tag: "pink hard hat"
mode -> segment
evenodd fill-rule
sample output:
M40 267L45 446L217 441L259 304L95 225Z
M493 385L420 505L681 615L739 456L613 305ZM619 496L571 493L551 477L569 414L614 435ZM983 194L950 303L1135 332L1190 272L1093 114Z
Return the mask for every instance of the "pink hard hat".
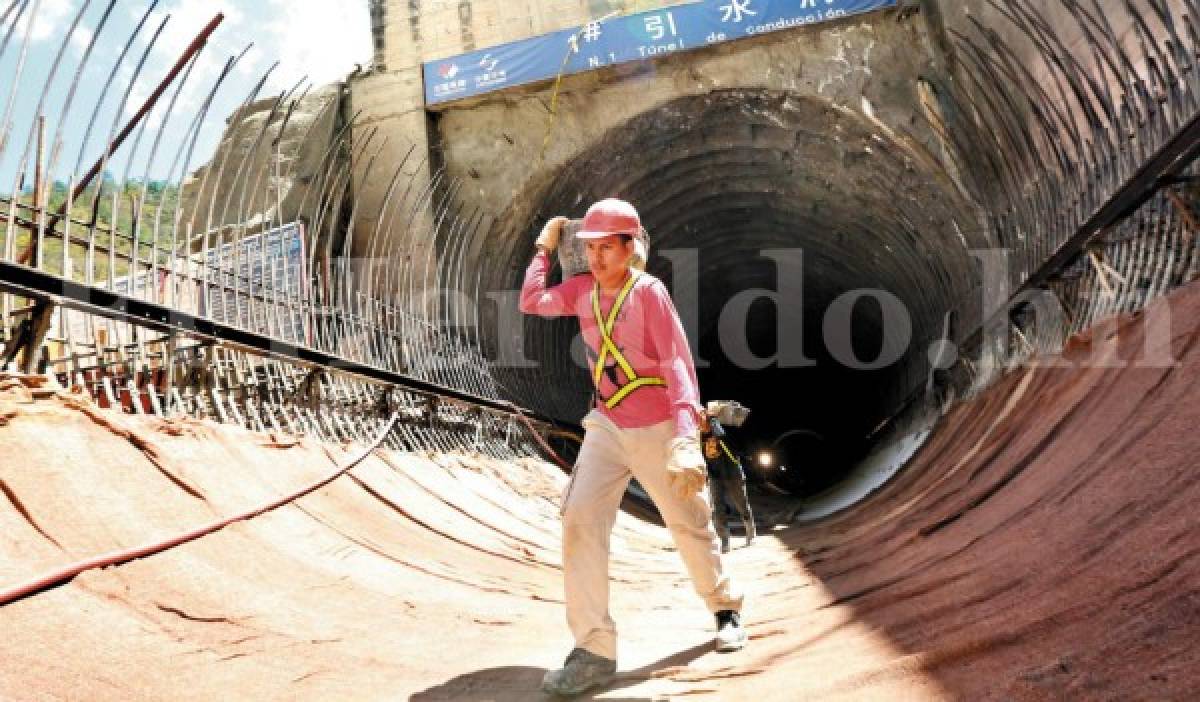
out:
M595 203L587 211L576 237L583 239L597 239L619 234L625 234L636 238L641 228L640 218L635 208L627 202L612 197Z

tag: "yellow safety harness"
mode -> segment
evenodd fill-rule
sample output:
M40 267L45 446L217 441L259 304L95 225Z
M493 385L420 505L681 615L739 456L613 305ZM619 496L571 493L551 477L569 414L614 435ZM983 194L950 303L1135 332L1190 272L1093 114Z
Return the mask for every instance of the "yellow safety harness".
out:
M736 465L740 462L736 459L728 448L723 440L718 439L718 444L729 460L732 463Z
M593 369L594 383L598 392L607 358L610 353L625 375L627 380L626 384L619 386L616 392L605 401L606 408L612 409L637 389L649 386L665 386L666 382L660 377L639 377L626 359L620 352L612 338L613 329L620 310L639 274L633 271L619 293L606 319L602 315L600 304L600 288L597 280L592 292L591 299L594 317L601 336L601 346L598 357Z

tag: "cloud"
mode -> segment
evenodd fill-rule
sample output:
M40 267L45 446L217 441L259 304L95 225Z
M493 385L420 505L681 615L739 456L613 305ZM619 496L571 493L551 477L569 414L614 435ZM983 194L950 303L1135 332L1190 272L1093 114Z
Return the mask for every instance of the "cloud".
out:
M305 75L311 83L318 85L340 80L353 70L356 63L367 64L372 55L369 19L365 2L354 3L355 11L348 11L346 6L331 11L330 3L320 0L273 0L264 7L270 16L264 27L269 44L280 61L278 81L289 86Z
M170 19L155 47L152 64L165 68L173 64L201 29L220 11L225 16L200 56L181 97L179 109L195 110L200 107L229 56L239 55L249 45L253 44L235 67L221 92L237 94L239 103L273 63L279 63L258 96L274 95L291 88L303 78L316 85L342 80L360 63L368 62L372 53L368 13L365 2L334 6L326 0L240 0L173 0L164 2L148 22L150 32L166 13ZM144 11L143 7L128 9L136 21Z
M256 97L263 99L290 89L304 76L308 84L319 85L344 79L357 63L368 63L372 53L367 2L356 0L160 0L125 56L110 87L104 92L113 64L153 0L120 0L102 29L96 29L109 0L91 0L81 23L69 37L65 35L85 0L39 0L40 8L31 23L28 8L13 40L18 49L28 31L31 44L19 85L23 96L40 93L54 53L66 37L70 49L49 96L48 110L53 119L76 69L82 71L72 112L63 116L65 148L75 154L93 112L98 115L85 152L85 162L100 152L117 110L122 124L137 111L198 34L219 11L225 16L197 58L174 106L152 173L163 176L174 156L188 141L189 126L206 102L228 59L254 44L222 84L205 117L188 168L203 162L212 152L224 130L226 120L273 63L280 62ZM134 160L141 165L165 120L167 109L180 83L179 77L158 101L144 123L148 132ZM138 78L130 89L131 74L156 29L169 16ZM14 116L20 131L33 119L32 99L17 101ZM15 147L0 155L0 180L6 180L20 152ZM94 36L97 44L86 65L79 69L77 62ZM14 71L17 53L11 47L0 68ZM131 138L114 159L119 166L132 150ZM0 0L0 14L11 2ZM128 87L129 98L120 103Z
M245 14L239 4L228 0L170 0L160 3L147 24L155 27L165 15L171 16L155 48L163 53L178 55L187 47L198 33L220 12L224 18L209 43L220 46L227 44L231 46L238 42L227 42L222 35L228 36L230 27L241 29L245 21ZM145 12L146 4L127 8L133 20L139 20Z
M197 32L219 11L226 16L211 39L209 48L215 54L224 55L237 54L249 44L253 46L236 69L238 74L256 79L275 61L280 63L266 89L288 88L304 75L316 85L341 80L359 63L366 63L372 55L369 19L365 2L330 3L326 0L261 0L234 2L230 0L177 0L164 4L163 10L173 17L160 41L163 53L180 54Z
M202 106L230 55L239 53L244 48L236 37L245 36L237 27L245 23L245 15L238 6L226 0L176 0L162 3L147 20L143 33L147 39L166 17L167 21L154 47L147 68L134 88L126 105L126 113L131 114L137 110L169 69L175 63L205 26L220 12L224 18L196 58L175 106L173 121L184 122ZM177 87L177 82L165 94L147 120L151 128L158 126ZM142 18L146 10L144 6L128 8L132 27ZM224 86L229 86L231 80L227 79Z
M62 40L64 31L75 19L80 6L70 0L42 0L32 25L32 32L29 37L33 51L37 51L40 45L46 45L50 51L56 51ZM69 44L75 51L83 52L93 35L86 14L72 33ZM30 26L32 4L26 6L13 36L12 42L22 43ZM8 33L12 16L4 16L4 22L0 24L0 37ZM0 4L5 10L9 9L5 4Z
M91 29L81 23L72 33L70 42L72 47L79 51L84 51L93 38L93 33Z
M60 29L74 19L78 9L70 0L42 0L32 25L31 42L36 44L48 40L62 41ZM31 15L32 3L25 10L18 25L16 37L24 38L25 33L29 28L29 20Z

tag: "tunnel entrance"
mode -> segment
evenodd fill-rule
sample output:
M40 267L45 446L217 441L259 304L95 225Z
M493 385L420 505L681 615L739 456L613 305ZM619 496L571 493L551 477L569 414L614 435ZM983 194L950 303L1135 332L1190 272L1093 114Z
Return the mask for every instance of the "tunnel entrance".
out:
M889 409L881 401L897 380L895 368L876 371L855 370L845 367L815 340L805 354L815 365L798 369L771 367L755 370L744 369L718 353L720 341L711 334L700 341L701 357L713 360L708 368L697 372L705 399L735 399L753 410L743 426L731 432L730 445L739 449L750 481L770 483L797 496L810 497L829 489L842 479L870 449L873 430L887 418ZM766 349L772 342L774 319L758 328L751 317L752 339ZM762 318L774 316L763 310Z
M969 212L950 179L912 136L898 135L862 113L809 97L763 90L725 90L671 101L599 136L590 148L561 172L536 200L541 217L563 214L578 218L592 201L614 195L635 204L652 239L648 271L668 284L694 345L703 399L737 399L753 411L735 439L747 454L774 446L777 459L756 473L795 495L810 495L835 485L870 450L874 431L921 390L929 373L928 347L940 337L946 312L961 306L972 285L972 265L962 223ZM566 352L578 330L574 320L548 324L540 320L525 323L526 347L541 365L540 378L571 377L572 382L547 384L553 397L527 397L530 405L581 417L589 400L587 378ZM526 246L514 246L510 262L518 285L529 252ZM526 221L523 231L537 231L541 220Z

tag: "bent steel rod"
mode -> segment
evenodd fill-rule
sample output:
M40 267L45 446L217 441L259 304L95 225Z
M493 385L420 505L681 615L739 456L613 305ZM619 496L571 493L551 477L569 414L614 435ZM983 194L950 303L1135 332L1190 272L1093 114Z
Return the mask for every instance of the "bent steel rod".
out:
M1008 302L980 324L967 338L964 345L970 349L980 342L981 334L1008 314L1014 302L1021 300L1023 295L1044 285L1079 255L1093 239L1106 229L1130 217L1164 187L1181 174L1200 156L1200 115L1196 115L1111 196L1078 230L1016 288Z
M57 224L58 220L66 214L66 207L82 193L104 166L105 160L119 149L124 140L150 111L155 105L160 97L197 52L203 47L212 33L224 19L223 13L217 13L209 23L193 40L160 83L145 100L137 112L130 118L122 129L110 142L101 158L81 177L68 197L52 217L47 229L53 230ZM27 249L21 255L19 261L24 262L28 260L31 251Z
M348 360L325 351L287 343L277 339L133 297L79 283L8 261L0 261L0 288L22 296L46 300L93 315L134 324L161 332L172 333L221 344L313 368L329 369L370 381L400 388L431 398L470 405L508 416L523 415L548 428L574 428L550 418L519 410L509 403L479 396L363 363Z

